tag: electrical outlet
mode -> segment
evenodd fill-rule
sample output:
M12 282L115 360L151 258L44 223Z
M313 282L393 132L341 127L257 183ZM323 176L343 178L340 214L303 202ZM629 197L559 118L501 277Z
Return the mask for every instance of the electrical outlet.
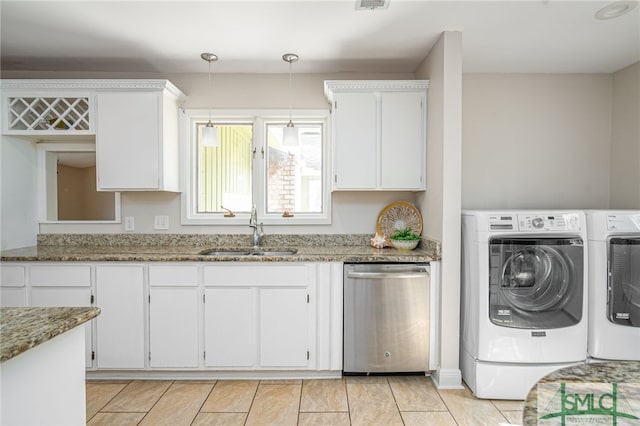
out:
M154 229L157 230L168 230L169 228L169 217L167 216L154 216Z
M135 222L134 217L130 216L126 216L128 217L125 217L125 231L134 231L135 229Z

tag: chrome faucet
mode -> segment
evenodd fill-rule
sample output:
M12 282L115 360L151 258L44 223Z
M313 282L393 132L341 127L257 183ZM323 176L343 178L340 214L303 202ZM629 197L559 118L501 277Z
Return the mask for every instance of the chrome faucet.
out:
M257 214L256 207L254 204L252 207L250 220L249 223L250 228L253 228L253 246L258 247L264 235L263 227L262 223L258 224L257 219Z

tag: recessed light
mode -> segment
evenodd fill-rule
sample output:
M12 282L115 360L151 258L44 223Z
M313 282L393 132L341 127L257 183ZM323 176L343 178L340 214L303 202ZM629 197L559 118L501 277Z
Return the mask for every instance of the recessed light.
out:
M611 3L597 11L594 15L596 19L602 20L606 20L616 18L625 14L629 12L637 6L637 1L618 1Z

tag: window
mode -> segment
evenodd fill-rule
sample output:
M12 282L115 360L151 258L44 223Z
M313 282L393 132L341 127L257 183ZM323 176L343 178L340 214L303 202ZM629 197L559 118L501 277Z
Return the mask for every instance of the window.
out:
M286 147L283 142L283 130L288 120L288 113L246 111L232 116L218 112L212 116L212 121L218 130L219 146L207 147L202 144L202 131L208 120L208 112L186 111L182 124L185 128L183 146L188 146L183 167L184 188L182 197L183 215L183 224L246 224L254 204L260 221L266 224L330 224L330 196L328 179L327 120L327 111L303 111L294 116L294 122L298 131L298 145Z

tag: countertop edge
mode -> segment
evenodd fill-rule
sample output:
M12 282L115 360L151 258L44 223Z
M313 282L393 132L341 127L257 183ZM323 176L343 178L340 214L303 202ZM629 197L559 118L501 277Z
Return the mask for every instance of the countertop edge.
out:
M296 254L284 256L280 255L248 256L235 255L215 256L199 254L202 249L185 248L184 253L177 253L174 248L162 252L162 249L151 250L147 247L111 247L108 252L92 248L64 247L55 248L47 247L29 247L22 249L9 250L0 254L0 262L44 262L48 261L57 262L108 262L112 261L131 262L331 262L358 263L407 262L431 262L441 260L432 253L419 249L409 252L405 252L392 248L376 249L364 247L347 247L329 247L321 249L305 247L301 247Z
M24 352L56 337L63 333L83 324L98 316L101 312L100 308L94 307L12 307L12 308L0 308L0 363L10 360Z

